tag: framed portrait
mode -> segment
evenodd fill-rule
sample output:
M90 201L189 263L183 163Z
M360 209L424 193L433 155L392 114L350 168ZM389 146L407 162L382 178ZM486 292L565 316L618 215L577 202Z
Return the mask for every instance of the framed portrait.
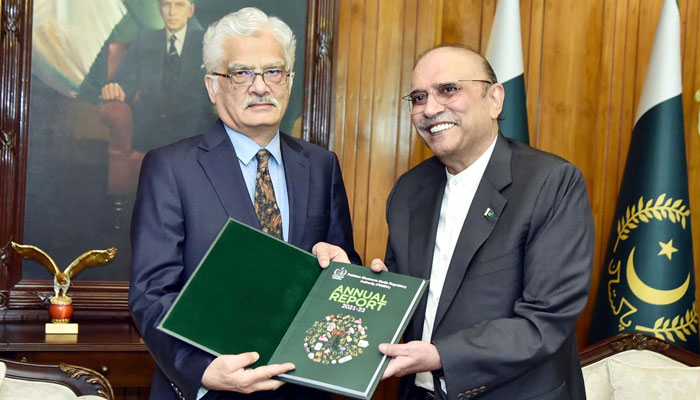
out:
M186 19L186 33L174 59L166 38L167 17L156 0L65 0L0 0L2 30L0 36L0 188L0 318L12 319L45 314L43 301L53 292L53 276L34 260L24 260L10 248L10 241L37 246L51 256L61 270L82 253L91 249L118 248L116 259L104 266L88 268L72 283L70 292L77 314L128 315L127 298L131 259L129 228L141 160L147 151L196 134L217 119L205 90L200 38L208 25L223 15L251 5L285 21L293 29L297 42L294 66L295 76L290 103L279 131L328 147L330 132L333 36L335 31L335 0L228 0L182 0L194 9ZM117 84L121 92L116 98L106 87ZM161 38L154 44L148 44L151 37Z

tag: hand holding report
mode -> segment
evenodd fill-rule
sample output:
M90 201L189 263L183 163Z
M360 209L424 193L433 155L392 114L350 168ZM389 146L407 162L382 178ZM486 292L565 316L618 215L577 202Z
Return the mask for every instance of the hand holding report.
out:
M282 380L358 398L370 399L390 359L377 350L380 343L397 343L427 286L425 280L388 272L376 273L366 267L334 262L322 271L313 255L233 220L229 220L218 236L160 324L159 329L215 355L257 352L261 357L255 365L294 363L296 368L279 376Z
M383 354L392 357L383 375L382 379L388 378L394 376L400 377L419 372L439 370L442 366L439 353L435 345L431 343L422 341L412 341L402 344L384 343L379 345L379 351Z
M251 369L245 368L259 360L259 355L255 352L249 352L233 355L222 355L213 360L204 373L201 382L204 387L210 390L217 390L230 391L248 394L256 391L275 390L284 383L278 380L270 379L271 376L275 376L295 368L292 363L266 365Z

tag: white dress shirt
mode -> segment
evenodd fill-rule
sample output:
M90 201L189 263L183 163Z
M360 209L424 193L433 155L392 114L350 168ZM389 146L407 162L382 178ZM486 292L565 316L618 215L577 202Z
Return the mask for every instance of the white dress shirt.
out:
M422 341L430 343L434 324L436 313L444 283L454 250L464 222L477 189L493 151L496 141L495 137L488 149L470 166L456 175L452 175L445 169L447 180L445 185L436 235L425 316L423 326ZM432 372L423 372L416 375L415 384L430 391L434 390ZM444 378L441 378L442 391L447 392Z
M166 28L166 54L168 54L170 47L170 39L173 34L176 38L175 45L179 57L180 55L181 57L187 30L186 24L183 28L176 32L172 32Z

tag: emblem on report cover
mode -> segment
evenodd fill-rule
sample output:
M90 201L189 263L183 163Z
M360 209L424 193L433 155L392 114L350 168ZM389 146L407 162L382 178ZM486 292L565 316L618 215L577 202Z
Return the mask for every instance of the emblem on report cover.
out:
M347 272L347 270L343 267L339 267L341 268L337 268L333 271L332 278L332 279L337 280L341 280L346 276Z

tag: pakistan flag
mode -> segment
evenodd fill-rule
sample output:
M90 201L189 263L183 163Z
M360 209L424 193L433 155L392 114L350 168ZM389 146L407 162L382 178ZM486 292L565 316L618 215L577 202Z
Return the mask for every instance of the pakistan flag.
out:
M500 116L499 127L500 131L507 137L529 144L529 136L526 103L526 95L522 49L519 0L499 0L495 13L486 53L486 57L504 88L506 93L502 111Z
M603 267L589 337L590 344L623 332L642 332L674 343L695 352L699 349L697 304L695 298L695 286L681 92L680 39L680 19L675 0L666 0L661 13L638 110Z

